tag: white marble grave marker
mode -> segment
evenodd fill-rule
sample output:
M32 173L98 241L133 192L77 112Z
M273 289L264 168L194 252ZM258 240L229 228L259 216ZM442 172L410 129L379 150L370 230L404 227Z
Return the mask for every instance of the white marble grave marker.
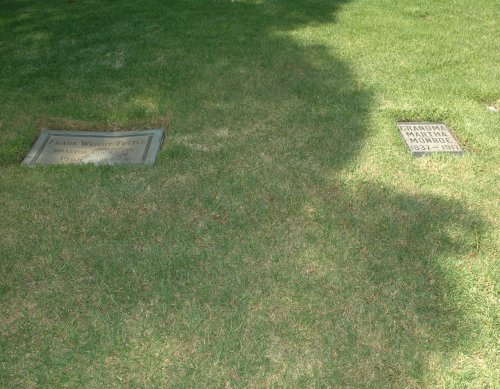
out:
M444 123L418 122L400 122L396 124L407 147L414 156L420 156L435 153L444 153L463 154L463 151L458 142Z

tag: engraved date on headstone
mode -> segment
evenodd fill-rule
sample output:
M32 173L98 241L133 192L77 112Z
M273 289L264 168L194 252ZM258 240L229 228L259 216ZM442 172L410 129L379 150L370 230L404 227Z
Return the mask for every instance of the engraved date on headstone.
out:
M460 145L446 125L442 123L420 122L399 122L397 125L400 133L407 147L414 156L419 156L436 153L449 153L462 155L463 151Z

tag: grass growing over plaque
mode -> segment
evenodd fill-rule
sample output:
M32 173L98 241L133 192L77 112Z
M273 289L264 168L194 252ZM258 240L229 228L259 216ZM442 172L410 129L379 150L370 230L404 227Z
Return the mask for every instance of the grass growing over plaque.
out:
M321 387L498 387L498 162L499 115L487 109L498 104L498 4L489 0L441 2L415 1L164 1L63 1L5 0L0 6L0 381L1 387ZM40 119L61 123L94 123L103 128L149 128L160 119L171 121L155 167L71 166L22 167L20 163L35 139ZM462 158L444 155L412 159L399 136L396 122L446 122L466 152Z

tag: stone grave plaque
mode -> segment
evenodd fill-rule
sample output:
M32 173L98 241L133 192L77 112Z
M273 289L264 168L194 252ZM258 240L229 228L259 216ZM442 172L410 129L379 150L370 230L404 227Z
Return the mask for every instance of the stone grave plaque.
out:
M435 153L442 153L463 154L463 150L455 138L445 124L441 123L419 122L400 122L396 124L407 147L414 156L420 156Z
M163 138L163 129L128 131L104 132L66 131L44 129L23 162L25 165L48 164L106 164L110 165L121 164L153 164L155 160Z

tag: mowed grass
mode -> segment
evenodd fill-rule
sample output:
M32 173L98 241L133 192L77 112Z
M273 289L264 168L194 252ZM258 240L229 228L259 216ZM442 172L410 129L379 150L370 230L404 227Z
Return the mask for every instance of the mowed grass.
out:
M0 387L57 387L498 387L500 374L498 301L499 291L499 114L487 109L499 106L499 2L490 0L416 1L237 0L191 1L62 1L4 0L0 8ZM35 140L40 125L76 127L145 128L169 122L164 143L154 167L71 166L23 167L19 164ZM465 148L465 155L412 158L397 135L396 121L445 121Z

